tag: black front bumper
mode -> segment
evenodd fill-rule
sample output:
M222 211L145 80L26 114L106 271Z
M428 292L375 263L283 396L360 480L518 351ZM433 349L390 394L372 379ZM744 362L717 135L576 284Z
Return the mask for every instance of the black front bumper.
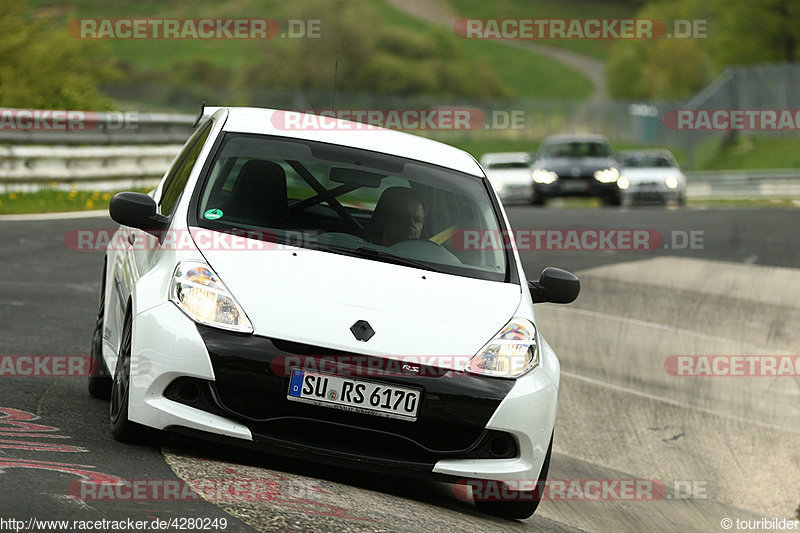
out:
M551 184L534 184L535 194L548 198L565 197L619 197L619 188L615 182L609 183L602 183L589 176L584 176L580 177L561 177L555 182ZM576 188L574 184L580 184L580 188Z
M237 421L247 426L253 435L253 445L266 451L339 464L346 463L374 470L381 466L429 473L436 461L447 458L507 458L519 455L516 441L511 434L485 429L487 423L514 384L513 380L496 379L431 367L423 367L418 374L393 373L365 378L422 390L422 396L417 421L398 420L287 400L290 369L286 365L326 356L334 358L353 355L313 346L257 336L232 333L197 325L198 329L206 345L214 371L215 382L185 377L176 379L165 391L166 398ZM368 356L356 356L365 359L381 359ZM360 379L351 373L344 374Z

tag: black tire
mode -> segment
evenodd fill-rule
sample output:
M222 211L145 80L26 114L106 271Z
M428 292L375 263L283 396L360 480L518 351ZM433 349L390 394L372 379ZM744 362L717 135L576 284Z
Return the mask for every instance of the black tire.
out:
M612 193L610 194L606 194L601 197L602 205L608 207L613 207L621 205L621 197L617 194Z
M546 199L545 196L540 194L534 193L530 201L530 204L537 207L544 207L546 203Z
M478 511L495 516L508 519L524 519L528 518L534 514L538 507L543 495L548 473L553 441L552 436L535 490L531 491L525 493L525 497L520 498L520 501L494 501L476 500L475 504Z
M682 194L678 197L677 204L677 205L681 207L685 207L686 205L686 198L684 194Z
M130 387L130 381L132 337L132 321L129 310L125 318L120 348L111 389L109 411L111 426L111 433L115 440L128 443L151 443L158 440L160 432L152 428L147 427L129 420L128 415Z
M90 352L92 358L91 363L91 367L87 385L88 391L92 397L103 400L109 400L110 398L112 383L112 379L102 357L102 349L104 322L105 281L106 271L104 266L101 284L100 298L98 314L92 340Z

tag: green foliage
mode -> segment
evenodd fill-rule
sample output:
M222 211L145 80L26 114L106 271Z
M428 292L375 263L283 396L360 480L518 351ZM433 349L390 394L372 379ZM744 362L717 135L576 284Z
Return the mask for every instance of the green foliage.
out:
M454 36L446 34L446 30L433 28L420 35L405 27L382 25L380 13L369 2L320 2L314 1L298 6L297 18L321 19L325 22L322 39L276 40L264 44L262 55L243 69L237 83L241 89L274 89L297 88L309 90L327 90L331 88L334 63L339 60L337 87L344 91L386 93L405 95L488 97L504 97L509 95L491 65L482 60L469 57L453 43Z
M674 99L687 98L703 88L728 66L773 62L796 61L800 59L800 4L795 0L717 0L709 2L698 0L658 0L644 5L637 18L652 18L664 20L669 28L672 20L708 20L707 37L694 39L671 39L616 42L610 55L607 69L611 96L618 98L639 98Z
M662 40L654 42L645 52L645 62L641 70L640 87L648 98L664 100L679 98L689 98L709 83L713 77L710 63L705 51L704 45L697 40Z
M67 35L65 19L49 19L44 16L29 18L24 15L24 4L17 2L4 1L0 16L0 105L8 107L72 109L109 109L111 101L100 94L97 89L99 83L119 77L119 71L105 54L100 43L76 40Z
M390 5L386 0L297 0L291 3L280 0L212 0L208 2L140 0L134 3L117 3L100 0L70 0L69 4L76 12L69 17L106 18L124 17L231 18L320 19L323 39L273 39L268 41L221 39L184 41L123 39L87 42L92 48L102 47L111 51L126 73L119 83L103 85L109 93L131 106L192 110L200 100L233 104L292 105L293 98L320 99L312 94L330 94L335 60L339 61L337 88L344 93L378 94L378 90L398 90L405 95L441 97L585 99L593 92L589 79L554 59L496 42L459 39L450 28L424 23ZM41 13L53 0L26 0L22 3ZM213 68L211 76L201 72L203 64ZM374 77L377 71L389 79ZM585 4L594 0L573 0ZM63 26L53 29L63 33ZM562 0L546 0L552 4Z
M711 43L711 50L715 65L719 67L766 62L800 61L800 3L795 0L715 0L716 30Z
M615 43L609 58L607 69L611 97L627 99L658 99L665 100L690 97L710 83L717 73L712 66L707 39L665 39L647 40L620 40ZM686 20L708 18L702 0L662 0L646 4L635 17L643 19L658 19L664 21L669 33L673 20Z
M697 149L697 169L702 170L731 169L793 168L800 168L800 140L795 136L751 136L741 135L731 144L725 144L716 139Z

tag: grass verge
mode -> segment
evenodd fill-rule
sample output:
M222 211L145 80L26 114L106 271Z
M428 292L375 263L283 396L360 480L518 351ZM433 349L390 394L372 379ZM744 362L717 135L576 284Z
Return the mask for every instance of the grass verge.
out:
M102 209L107 209L111 198L117 192L75 190L67 191L56 189L48 189L35 192L15 192L0 194L0 214L24 214L62 212L87 211ZM140 189L136 192L147 192L151 189Z

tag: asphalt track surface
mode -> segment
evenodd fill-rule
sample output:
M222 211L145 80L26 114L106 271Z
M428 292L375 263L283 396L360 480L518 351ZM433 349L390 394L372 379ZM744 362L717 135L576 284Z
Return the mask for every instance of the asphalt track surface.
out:
M456 498L451 485L368 474L172 438L158 448L115 443L108 432L107 404L87 396L84 378L0 377L0 504L0 519L80 520L227 519L226 531L720 531L721 519L795 518L800 502L800 384L797 378L676 378L666 374L663 361L674 354L800 354L800 210L536 209L519 205L508 210L515 229L655 229L669 246L674 232L703 232L702 248L637 251L522 251L528 277L536 277L543 266L556 265L581 273L584 290L572 306L544 305L536 309L540 329L560 355L562 378L550 478L557 480L659 480L667 489L663 497L648 502L615 499L543 501L534 517L521 522L480 515L471 503ZM103 229L115 227L107 217L63 220L0 220L0 355L87 355L97 304L103 254L68 250L63 239L70 229ZM176 501L83 501L69 496L70 481L103 474L125 479L167 480L232 477L258 481L264 490L259 502ZM80 531L71 524L66 527L22 529ZM14 425L32 415L28 422L49 428Z

